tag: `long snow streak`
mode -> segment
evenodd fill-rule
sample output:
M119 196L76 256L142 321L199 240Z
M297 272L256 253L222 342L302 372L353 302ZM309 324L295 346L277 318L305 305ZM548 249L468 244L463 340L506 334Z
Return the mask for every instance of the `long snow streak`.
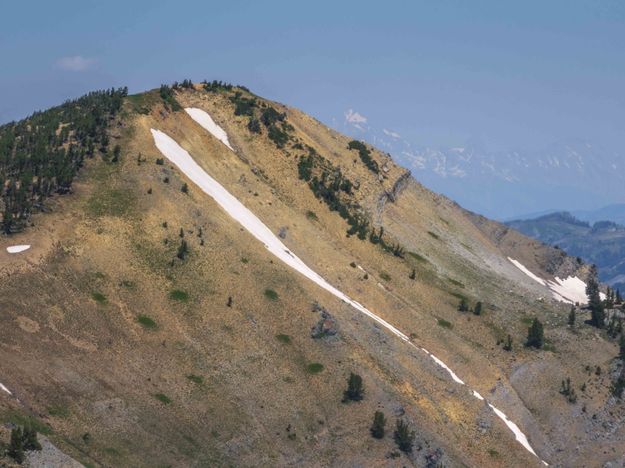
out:
M446 364L424 348L417 347L410 340L408 336L380 317L330 284L287 248L269 228L237 199L198 165L187 151L182 148L178 143L162 131L151 129L155 144L159 151L181 170L188 178L214 200L234 219L256 238L274 255L291 267L321 287L380 324L392 333L416 349L420 349L433 359L438 365L448 372L452 379L459 384L466 385ZM507 418L505 414L489 403L496 415L501 418L515 435L517 441L531 453L536 455L525 436L516 425ZM472 390L472 395L483 401L480 394Z
M233 150L233 149L229 142L228 136L225 130L215 123L209 114L201 109L195 108L185 108L185 110L190 117L225 145L230 149Z

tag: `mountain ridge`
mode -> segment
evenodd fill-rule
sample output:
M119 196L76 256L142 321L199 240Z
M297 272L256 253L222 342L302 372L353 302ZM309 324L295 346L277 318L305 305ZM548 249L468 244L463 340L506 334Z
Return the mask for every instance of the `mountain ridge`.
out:
M563 273L584 274L573 258L484 218L481 225L454 202L425 188L382 152L333 131L306 114L223 83L188 83L125 98L119 117L108 122L111 153L120 145L118 160L99 153L87 158L71 185L73 194L49 198L49 210L32 215L33 224L2 239L2 244L29 243L31 248L19 254L0 252L5 278L0 299L2 310L0 380L20 401L0 395L0 416L4 422L33 417L52 432L53 441L82 462L142 466L164 461L174 464L319 464L340 466L349 463L419 466L442 462L449 466L541 466L540 459L529 453L492 409L465 389L421 347L431 353L518 426L541 459L566 463L578 457L615 459L601 452L621 437L601 431L603 443L572 442L569 430L581 435L589 427L621 417L619 404L608 401L608 376L594 382L584 402L598 418L582 417L557 392L561 375L584 380L581 359L607 368L616 352L614 343L585 326L573 333L565 325L570 306L552 299L548 289L529 278L506 257L512 256L545 279ZM333 285L405 332L416 350L406 352L403 344L348 305L272 259L271 254L157 151L151 128L168 134L203 169L278 236L283 244ZM413 453L401 454L389 435L379 442L367 435L375 410L383 410L392 423L401 418L418 432ZM535 316L545 323L551 350L536 351L523 347L528 318ZM184 112L186 108L202 109L224 131L234 152ZM349 372L362 375L366 394L361 402L341 403ZM309 330L330 315L338 334L314 338ZM459 300L485 304L481 316L457 311ZM513 351L505 351L500 344L509 334L514 341ZM556 389L546 395L536 388Z

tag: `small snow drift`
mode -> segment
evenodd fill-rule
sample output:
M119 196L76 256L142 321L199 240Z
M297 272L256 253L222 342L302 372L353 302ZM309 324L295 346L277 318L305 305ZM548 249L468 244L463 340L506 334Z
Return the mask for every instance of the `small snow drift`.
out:
M1 383L0 384L0 390L1 390L9 394L10 395L12 395L12 392L5 386Z
M10 253L19 253L29 249L32 246L28 245L16 245L14 246L10 246L6 248L7 252Z
M412 347L417 350L421 350L450 375L455 382L461 385L466 385L444 362L424 348L417 347L408 336L380 317L330 284L322 277L309 267L283 244L281 240L256 216L225 188L208 174L197 164L189 153L185 150L173 139L162 131L151 129L155 144L158 150L175 165L195 184L203 191L217 202L231 217L245 228L250 234L263 243L266 249L283 262L335 296L378 323ZM509 420L503 412L486 402L513 433L516 439L527 451L536 456L526 437L520 430L516 424ZM472 390L472 395L481 400L485 399L478 393Z
M229 142L227 133L220 126L216 124L208 113L201 109L197 108L185 108L185 110L190 117L230 149L230 150L234 151Z
M508 260L524 273L538 283L549 288L554 298L560 302L585 304L587 302L586 289L586 283L577 277L571 276L565 279L555 277L555 280L544 280L533 273L517 260L508 257ZM602 297L605 296L601 292Z

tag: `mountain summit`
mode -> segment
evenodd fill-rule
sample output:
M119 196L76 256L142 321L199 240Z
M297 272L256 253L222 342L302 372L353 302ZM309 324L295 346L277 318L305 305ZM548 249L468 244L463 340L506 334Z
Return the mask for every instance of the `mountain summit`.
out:
M0 298L0 422L0 441L16 446L16 426L44 434L66 456L92 466L287 466L534 466L619 462L625 411L619 397L621 362L615 334L601 329L621 314L618 303L597 327L584 323L586 288L599 294L591 268L578 260L496 222L467 211L448 198L429 191L384 152L334 131L301 111L257 96L241 85L185 81L128 97L126 89L97 92L0 128L3 229L0 256L3 274Z

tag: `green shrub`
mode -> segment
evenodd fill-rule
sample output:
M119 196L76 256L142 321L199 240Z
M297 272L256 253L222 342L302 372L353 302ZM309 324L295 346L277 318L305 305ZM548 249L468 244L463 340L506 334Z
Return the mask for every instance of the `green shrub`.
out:
M420 262L425 263L429 261L426 258L419 254L411 251L407 253L416 260Z
M444 328L450 329L454 327L453 326L452 323L444 319L438 319L437 324L438 322L438 325Z
M97 291L93 291L91 295L93 299L94 300L98 303L101 304L105 304L107 301L107 299L105 295L104 294Z
M272 289L267 288L264 292L265 297L273 301L278 300L279 296L277 292Z
M182 290L175 289L170 292L169 297L170 299L182 302L187 302L189 299L189 294L186 292Z
M172 401L169 397L162 393L153 394L155 395L153 396L158 400L162 402L163 404L168 405L172 403Z
M155 321L151 318L145 315L139 315L137 318L137 322L145 328L150 329L156 329L157 325Z
M391 280L391 276L388 273L384 272L380 272L379 277L386 281L390 281Z
M308 210L306 213L306 217L310 220L311 220L315 221L319 219L318 218L315 212Z
M276 337L277 340L282 343L286 344L290 344L291 342L291 338L289 335L283 334L277 334Z
M324 367L321 363L311 363L307 365L306 369L308 373L313 374L317 374L323 371Z
M186 378L194 383L199 384L197 385L203 384L204 380L202 376L200 376L193 374L189 374L191 375L187 375Z

